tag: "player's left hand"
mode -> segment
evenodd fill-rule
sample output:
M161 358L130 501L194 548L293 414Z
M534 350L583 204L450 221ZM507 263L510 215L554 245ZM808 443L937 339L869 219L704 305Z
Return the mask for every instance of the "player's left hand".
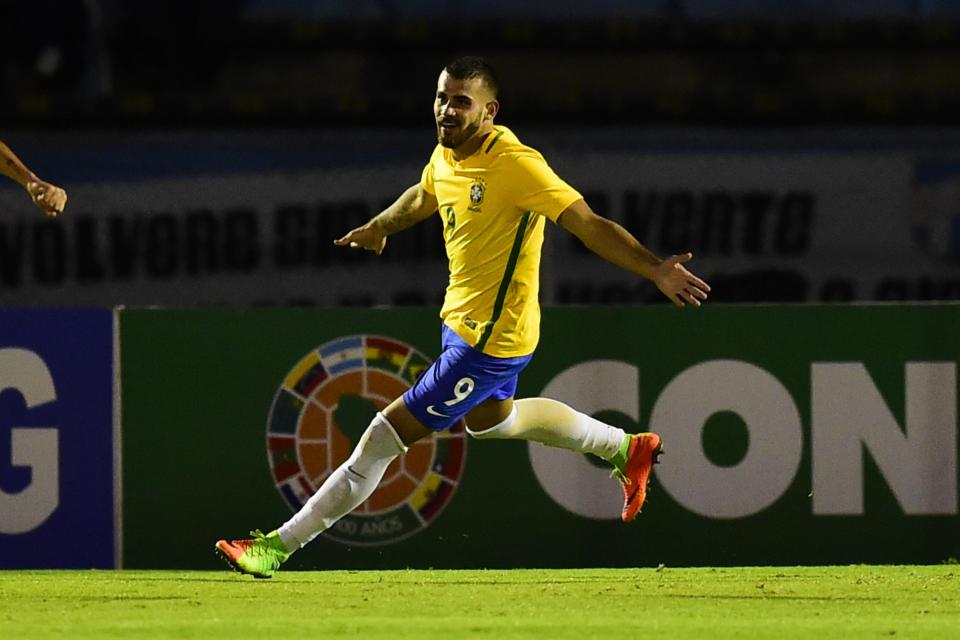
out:
M57 216L63 212L67 201L67 195L64 189L40 180L27 182L26 188L30 195L35 205L47 216L53 218Z
M366 250L373 251L379 256L384 249L386 242L386 235L369 223L354 229L341 238L334 240L334 244L338 246L348 246L352 248L361 248Z
M688 304L699 307L702 301L707 299L710 289L709 285L686 269L683 264L692 259L692 253L674 255L664 261L655 268L652 279L659 289L678 307L682 307Z

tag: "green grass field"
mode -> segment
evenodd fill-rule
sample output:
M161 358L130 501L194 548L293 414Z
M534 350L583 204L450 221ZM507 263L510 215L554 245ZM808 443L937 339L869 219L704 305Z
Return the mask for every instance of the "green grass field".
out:
M227 572L117 571L0 571L0 638L15 640L39 638L386 638L647 638L843 638L960 638L960 566L943 565L696 569L444 571L285 572L270 580L258 581Z

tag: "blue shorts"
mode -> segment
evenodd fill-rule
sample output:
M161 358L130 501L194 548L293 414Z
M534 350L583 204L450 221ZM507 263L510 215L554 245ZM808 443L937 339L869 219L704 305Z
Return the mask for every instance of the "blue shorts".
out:
M499 400L510 398L515 394L519 372L531 361L532 355L510 358L500 358L484 354L470 346L451 329L444 324L442 331L442 351L439 357L403 395L404 404L418 420L431 430L442 431L452 426L473 408L488 398Z

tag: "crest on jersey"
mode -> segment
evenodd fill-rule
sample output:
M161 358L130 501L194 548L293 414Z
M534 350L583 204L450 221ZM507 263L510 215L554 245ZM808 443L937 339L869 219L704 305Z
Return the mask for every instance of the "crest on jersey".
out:
M482 179L477 178L472 185L470 189L470 192L471 210L478 210L483 201L485 193L485 185Z

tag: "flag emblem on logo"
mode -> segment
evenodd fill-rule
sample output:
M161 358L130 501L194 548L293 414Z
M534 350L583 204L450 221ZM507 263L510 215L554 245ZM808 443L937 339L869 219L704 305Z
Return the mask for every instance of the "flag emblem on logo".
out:
M293 512L297 512L330 474L347 459L375 413L404 393L430 364L430 360L410 345L389 337L358 335L336 338L309 352L289 371L275 395L267 421L267 453L276 488ZM333 540L350 545L385 545L413 535L427 527L452 499L462 476L466 450L465 426L461 420L450 430L414 444L405 455L391 463L376 491L360 506L321 534Z

